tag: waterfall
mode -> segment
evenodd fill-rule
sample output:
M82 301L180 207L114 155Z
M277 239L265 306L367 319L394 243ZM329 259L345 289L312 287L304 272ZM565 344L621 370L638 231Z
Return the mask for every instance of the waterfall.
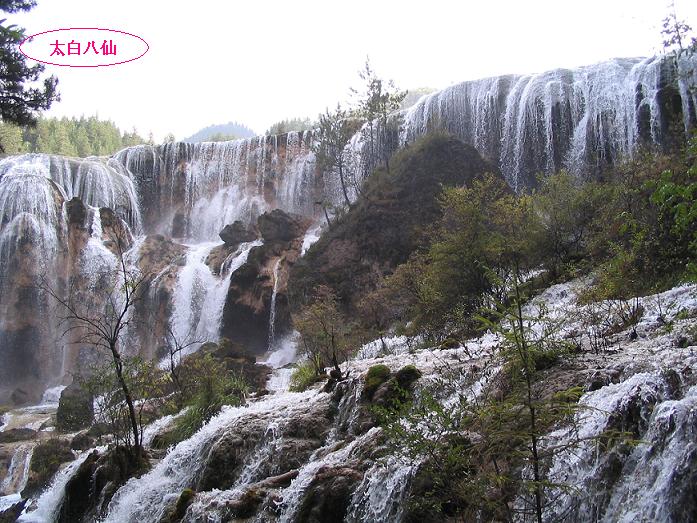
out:
M171 229L171 222L174 212L186 216L188 224L186 236L202 241L214 239L223 226L238 219L251 223L261 213L272 208L279 208L292 212L312 215L314 201L312 197L315 181L314 158L310 150L313 133L306 131L271 137L263 136L226 142L170 143L158 146L143 145L127 148L114 155L114 160L120 163L131 175L137 188L146 227L150 231L168 233Z
M661 107L672 95L668 87L672 80L677 80L683 105L683 122L685 129L697 124L690 100L684 77L678 74L670 58L661 56L647 59L617 59L573 70L559 69L533 75L509 75L460 83L426 96L404 113L400 144L408 142L430 131L445 130L475 146L482 155L497 164L513 188L521 188L534 183L534 175L539 172L551 172L565 167L580 175L585 169L596 170L632 155L642 142L660 144L665 143L668 123Z
M274 334L275 326L276 300L278 287L278 271L282 260L280 257L276 262L273 269L273 281L274 281L272 294L270 308L268 335L268 349L270 352L275 340L275 332Z
M241 244L236 251L226 258L220 268L220 277L216 277L206 263L206 260L213 249L223 244L219 242L206 242L189 247L183 267L179 272L173 296L173 312L171 320L172 331L179 342L197 342L184 350L182 356L194 351L202 344L208 341L217 341L224 304L232 274L245 263L252 248L262 245L261 239Z
M17 521L21 523L44 523L56 521L64 496L66 486L70 480L77 472L81 464L86 460L90 453L95 451L102 452L105 448L100 448L90 451L82 452L76 459L57 473L54 477L50 485L44 490L36 501L36 507L32 511L30 505L24 510Z
M328 445L317 450L310 459L308 463L301 468L298 475L287 488L282 491L281 495L279 523L290 523L294 521L304 493L314 479L317 472L324 467L345 464L351 455L363 446L371 444L380 432L379 428L371 428L368 432L356 438L337 450L333 449L334 445Z
M695 442L697 438L697 386L690 387L683 397L673 398L671 392L672 386L665 380L665 373L638 373L618 385L610 385L585 395L581 400L582 409L577 413L574 425L552 433L547 439L549 445L556 445L570 449L556 455L550 471L552 481L573 486L573 491L563 490L550 497L555 500L548 509L547 520L552 521L563 515L579 522L631 522L639 519L659 522L686 521L692 517L684 511L692 494L684 488L694 476L695 465ZM637 437L638 443L627 450L601 450L595 439L624 416L635 416L639 417L640 432Z
M352 497L350 511L346 519L347 523L373 522L382 523L402 520L405 507L405 498L413 476L419 467L406 457L390 456L384 461L378 461L367 471Z
M222 412L215 417L192 437L180 443L159 463L148 473L140 477L129 480L115 495L109 505L109 513L105 522L122 523L141 521L158 521L169 504L175 501L182 489L194 487L212 444L216 441L228 430L235 427L236 421L244 417L267 417L269 421L288 419L297 411L302 410L310 403L319 399L313 390L303 393L287 393L280 395L272 395L246 406L238 407L224 407Z
M34 444L21 444L15 448L7 473L0 487L0 496L7 496L20 493L26 485L29 475L29 467L34 448Z

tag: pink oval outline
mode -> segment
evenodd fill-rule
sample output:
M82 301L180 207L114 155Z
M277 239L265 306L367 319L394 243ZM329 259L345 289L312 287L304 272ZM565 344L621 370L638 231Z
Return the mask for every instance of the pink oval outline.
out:
M73 27L69 28L62 28L40 32L29 36L20 43L19 49L22 54L28 58L34 61L45 64L63 67L88 68L105 67L118 65L134 61L144 56L149 50L149 44L140 36L130 33L124 31L106 28L98 28L94 27L90 28L84 27ZM89 65L82 65L60 64L37 59L25 53L22 47L24 43L34 37L44 34L63 31L69 31L71 30L95 30L119 33L134 37L142 41L146 46L146 50L140 55L134 58L120 62L107 64Z

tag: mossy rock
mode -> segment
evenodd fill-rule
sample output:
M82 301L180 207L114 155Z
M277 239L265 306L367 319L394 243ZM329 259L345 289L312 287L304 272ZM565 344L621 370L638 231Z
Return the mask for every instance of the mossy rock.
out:
M0 444L5 443L11 443L20 441L24 441L36 439L38 434L37 431L29 428L22 427L20 428L15 428L0 432Z
M94 417L93 400L92 396L77 383L73 382L72 384L62 391L59 401L59 405L56 414L56 428L61 431L70 432L83 429L89 427L92 422Z
M186 511L193 501L196 495L195 491L189 488L185 488L180 494L178 498L175 506L168 511L167 510L160 520L160 523L179 523L184 518Z
M448 337L439 345L439 349L443 350L452 349L458 348L460 346L460 342L454 338L450 337Z
M415 365L406 365L399 370L395 375L395 378L400 387L404 388L408 388L416 381L421 378L422 374Z
M369 368L365 380L365 384L363 393L367 399L371 399L378 388L384 383L389 380L391 373L390 369L385 365L379 364Z
M29 475L27 483L21 494L23 498L29 497L39 492L48 485L53 476L59 469L62 464L73 460L75 456L71 450L68 442L64 440L55 439L51 439L37 445L34 450L31 458L29 470Z
M559 360L559 354L554 351L549 351L531 350L531 354L534 364L535 370L540 371L548 369L554 366Z

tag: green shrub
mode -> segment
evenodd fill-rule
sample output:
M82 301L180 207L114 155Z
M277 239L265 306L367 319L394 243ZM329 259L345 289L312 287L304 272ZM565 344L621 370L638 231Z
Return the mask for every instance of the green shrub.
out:
M317 375L314 365L309 361L298 364L292 374L289 390L293 392L301 392L306 390L325 377Z

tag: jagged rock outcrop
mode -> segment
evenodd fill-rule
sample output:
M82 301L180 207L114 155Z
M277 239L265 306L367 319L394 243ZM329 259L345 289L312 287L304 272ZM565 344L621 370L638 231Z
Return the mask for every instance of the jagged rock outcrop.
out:
M223 265L242 243L251 242L259 238L259 232L256 226L249 225L239 220L227 225L219 233L220 238L223 240L224 244L213 248L207 258L205 262L209 267L212 273L218 276L224 269Z
M137 266L144 278L143 284L140 290L140 300L135 307L135 315L138 319L133 326L133 338L129 341L137 347L140 354L148 358L160 358L166 355L167 351L164 345L167 335L169 323L174 307L173 299L178 273L183 265L187 247L161 235L149 235L143 241L138 250Z
M230 224L226 225L219 233L220 238L222 239L226 246L236 248L240 243L254 241L258 236L257 231L240 220L238 220Z
M261 354L269 348L270 320L275 287L274 317L273 330L277 339L287 333L290 327L290 312L287 288L289 268L298 260L302 248L303 234L310 224L310 220L297 215L291 215L278 209L260 216L257 225L264 241L263 245L252 249L245 264L232 274L224 307L220 333L234 342L242 344L255 354Z

